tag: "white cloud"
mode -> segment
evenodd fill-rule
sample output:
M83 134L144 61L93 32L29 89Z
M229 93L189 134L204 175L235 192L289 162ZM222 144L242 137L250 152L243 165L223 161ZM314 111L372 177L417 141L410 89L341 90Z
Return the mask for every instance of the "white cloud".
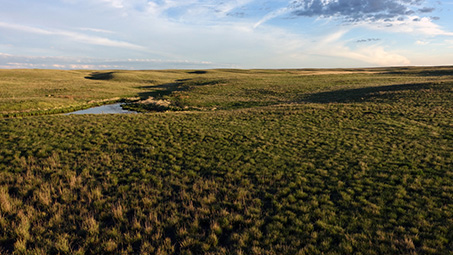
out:
M255 1L256 0L233 0L229 1L215 0L187 0L183 1L165 0L163 1L150 1L146 3L145 9L147 13L156 17L160 17L177 21L195 24L199 24L207 21L213 23L218 23L220 19L227 17L231 12Z
M181 68L214 68L213 62L205 61L175 60L151 59L107 59L85 58L63 57L23 56L19 56L8 54L0 53L0 68L10 69L27 68L59 69L165 69L178 67ZM223 66L227 68L232 66Z
M230 12L238 8L246 5L250 3L254 2L254 0L229 0L231 1L226 1L220 2L220 3L216 8L217 11L222 15L226 15Z
M360 61L369 65L385 66L406 65L410 65L410 60L404 56L396 53L387 51L382 45L378 44L360 46L356 48L352 49L346 45L347 40L342 40L343 36L350 30L343 29L317 39L316 41L308 45L305 45L304 55L314 55L332 58L338 58L348 60L348 62Z
M441 27L433 22L430 18L424 17L413 16L409 16L408 19L402 20L397 20L389 22L384 21L380 21L372 23L361 23L357 25L376 30L379 30L387 32L413 34L429 36L453 36L453 32L446 31Z
M29 26L0 22L0 27L1 27L18 31L43 35L53 35L65 37L73 41L90 44L104 46L125 48L139 50L146 50L146 48L142 46L123 41L109 39L109 38L88 35L86 34L69 31L52 29L45 29Z
M421 46L425 45L428 45L429 43L430 42L419 40L417 40L416 43L416 45L423 45Z
M348 32L350 32L346 29L342 29L340 30L335 32L327 35L328 36L324 36L321 40L321 45L334 44L338 43L339 40Z
M197 1L190 0L182 1L177 1L166 0L162 1L159 1L159 4L154 1L149 1L146 6L145 9L146 10L148 14L156 15L159 16L168 10L172 9L173 8L179 8L189 6L192 4L196 3Z
M112 7L122 9L120 8L124 8L124 5L123 0L102 0L100 1L105 2L112 6Z
M254 24L254 28L256 28L266 22L270 20L285 14L289 13L291 10L290 8L286 7L284 7L271 12L267 14L261 19L256 23Z
M55 34L47 30L35 27L26 26L17 24L13 24L4 22L0 22L0 27L20 31L32 33L46 35L50 35Z
M399 54L386 51L383 46L373 45L375 46L362 47L355 51L351 57L369 63L376 64L382 66L408 65L412 62L407 58Z
M86 31L88 31L98 33L112 34L116 33L114 32L109 30L94 28L89 28L85 27L83 28L79 28L79 30Z
M376 45L360 47L356 49L351 49L343 45L336 46L334 45L329 45L322 47L318 47L318 51L316 51L318 55L329 57L336 57L353 60L359 61L368 64L366 65L387 66L410 65L411 61L407 58L399 54L387 51L383 46Z

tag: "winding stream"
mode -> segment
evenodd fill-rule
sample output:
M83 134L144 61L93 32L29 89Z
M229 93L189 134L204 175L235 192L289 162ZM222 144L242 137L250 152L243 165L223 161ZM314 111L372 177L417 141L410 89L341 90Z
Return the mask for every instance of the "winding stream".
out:
M67 113L64 115L81 114L129 114L138 113L134 111L125 110L121 108L122 103L114 103L116 104L112 104L95 107L90 108L73 112Z

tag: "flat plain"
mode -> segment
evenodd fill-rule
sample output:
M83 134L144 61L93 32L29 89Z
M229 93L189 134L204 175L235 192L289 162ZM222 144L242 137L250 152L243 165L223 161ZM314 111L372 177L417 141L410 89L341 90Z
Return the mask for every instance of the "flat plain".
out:
M226 69L210 70L110 71L0 70L0 253L12 254L452 254L453 244L453 67L396 67L390 68L337 69L241 70ZM87 115L62 115L61 113L122 100L126 108L142 112L138 114Z

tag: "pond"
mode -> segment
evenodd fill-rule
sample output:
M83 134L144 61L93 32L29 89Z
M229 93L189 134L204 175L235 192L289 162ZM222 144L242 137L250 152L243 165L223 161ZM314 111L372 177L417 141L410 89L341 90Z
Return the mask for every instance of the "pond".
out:
M122 103L114 103L116 104L102 105L104 106L93 107L88 109L67 113L64 115L79 114L125 114L138 113L134 111L125 110L121 108Z

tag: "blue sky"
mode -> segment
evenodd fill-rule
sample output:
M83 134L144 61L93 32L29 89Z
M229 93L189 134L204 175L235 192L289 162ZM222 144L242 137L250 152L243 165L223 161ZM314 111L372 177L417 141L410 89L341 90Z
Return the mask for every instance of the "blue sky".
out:
M255 0L45 0L0 0L0 68L105 69L156 69L179 68L316 68L427 65L453 65L453 1L409 0Z

